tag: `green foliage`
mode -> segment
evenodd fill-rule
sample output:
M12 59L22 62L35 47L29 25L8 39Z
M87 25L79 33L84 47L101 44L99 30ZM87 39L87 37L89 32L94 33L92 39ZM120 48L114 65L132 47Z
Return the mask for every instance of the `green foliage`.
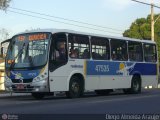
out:
M5 10L9 7L9 4L11 0L0 0L0 9Z
M131 25L130 28L124 31L123 36L126 37L134 38L138 39L151 40L151 15L148 15L147 18L139 18L134 21ZM157 20L155 24L155 39L154 37L156 44L157 42L158 49L160 52L160 16L159 18L160 14L157 14L154 16L156 21L157 18ZM159 51L159 55L160 57L160 53Z

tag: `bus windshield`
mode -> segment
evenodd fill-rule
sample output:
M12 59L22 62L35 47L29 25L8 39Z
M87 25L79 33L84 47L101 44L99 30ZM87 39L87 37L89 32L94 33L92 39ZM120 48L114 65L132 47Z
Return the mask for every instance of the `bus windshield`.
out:
M14 69L22 68L37 67L45 65L47 61L48 51L49 37L50 39L51 34L49 33L32 33L30 34L26 34L18 35L12 38L12 39L9 46L8 51L6 58L6 67L9 68L16 68Z

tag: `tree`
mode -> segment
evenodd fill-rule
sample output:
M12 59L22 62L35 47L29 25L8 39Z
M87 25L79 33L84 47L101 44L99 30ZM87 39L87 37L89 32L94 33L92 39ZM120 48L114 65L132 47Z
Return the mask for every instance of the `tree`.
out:
M0 44L2 42L3 41L9 39L9 34L8 30L7 30L3 28L1 30L0 28ZM2 47L1 44L0 45L0 58L6 57L5 56L7 52L7 50L9 43L8 41L7 43L3 43ZM2 52L3 54L4 55L1 54ZM3 49L3 50L2 51L2 49Z
M11 0L0 0L0 9L5 10L9 7L9 4Z
M1 42L9 38L9 34L8 30L7 30L3 28L1 29L0 30L0 42Z
M139 39L151 40L151 15L148 15L147 18L139 18L134 21L131 25L129 29L125 30L123 34L124 37L127 37ZM160 19L158 19L155 24L155 39L154 37L156 44L157 42L158 49L160 52ZM154 17L156 18L154 19L158 18L158 17L160 14L156 14ZM160 53L159 51L159 55L160 57Z

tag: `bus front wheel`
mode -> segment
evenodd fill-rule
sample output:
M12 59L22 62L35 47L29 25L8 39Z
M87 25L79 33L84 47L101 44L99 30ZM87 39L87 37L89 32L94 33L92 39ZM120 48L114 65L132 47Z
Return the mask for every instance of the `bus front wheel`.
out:
M77 98L81 96L82 94L83 96L83 86L81 85L83 85L81 81L77 76L73 76L70 81L69 87L69 91L66 92L66 96L69 98Z

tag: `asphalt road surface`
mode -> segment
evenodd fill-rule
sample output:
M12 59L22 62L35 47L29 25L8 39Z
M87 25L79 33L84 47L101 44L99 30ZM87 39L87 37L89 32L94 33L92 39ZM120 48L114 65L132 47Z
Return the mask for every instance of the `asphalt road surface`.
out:
M150 90L143 90L141 94L123 94L123 92L113 92L112 94L105 96L99 96L94 93L95 92L86 93L83 98L71 99L66 98L65 96L53 97L54 96L47 97L41 100L36 100L30 96L12 96L0 96L0 114L37 114L41 115L50 114L80 114L86 115L88 114L92 115L99 114L147 114L160 114L160 89L154 89Z

